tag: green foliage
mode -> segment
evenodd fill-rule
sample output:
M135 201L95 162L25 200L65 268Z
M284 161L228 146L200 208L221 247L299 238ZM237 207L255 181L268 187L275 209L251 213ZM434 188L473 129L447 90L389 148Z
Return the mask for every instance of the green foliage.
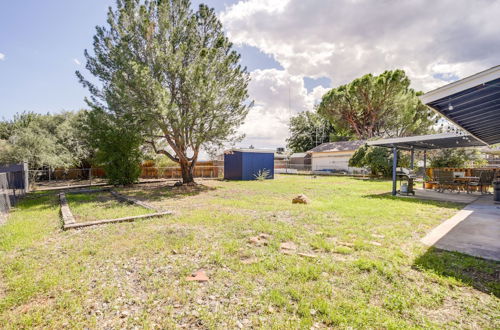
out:
M264 170L259 170L255 175L254 173L254 178L259 181L263 181L267 179L269 179L270 175L270 171L266 169L262 169Z
M479 167L487 164L486 158L485 160L478 149L472 149L456 148L454 149L444 149L433 152L430 156L430 166L433 168L442 168L449 167L453 168L470 167Z
M103 109L112 116L127 119L133 129L141 133L154 152L165 155L181 165L184 183L193 181L192 172L201 148L209 149L219 147L228 142L238 140L237 130L248 113L250 105L246 104L249 75L239 64L240 57L226 36L214 10L202 5L194 12L188 0L145 1L135 0L116 0L116 10L109 9L108 18L109 27L98 27L94 40L94 56L86 52L87 68L101 83L102 87L93 84L77 72L80 81L92 93L92 98L86 102L93 108Z
M15 115L13 121L5 121L0 123L0 138L4 140L1 147L0 162L7 163L14 163L27 161L31 169L38 169L43 166L60 167L81 166L89 162L93 151L80 131L80 122L84 112L65 112L58 114L48 114L44 115L27 112Z
M335 131L330 122L316 112L304 111L295 116L290 119L289 128L291 136L287 140L287 146L294 152L305 152L322 143L329 142L330 140L330 135L334 135Z
M86 131L92 146L96 148L96 159L97 163L103 166L106 172L106 177L109 183L117 185L125 185L137 182L140 174L140 166L143 155L140 148L144 141L141 136L127 120L123 120L110 115L99 109L96 109L87 113L87 118L84 128Z
M381 147L370 147L366 145L357 149L349 161L349 166L353 167L370 168L372 175L380 175L384 177L390 177L392 173L393 159L393 154L390 149ZM398 152L398 167L408 167L410 161L408 155Z
M333 89L324 95L318 109L319 113L328 118L336 129L348 131L359 139L367 139L378 136L396 137L430 133L435 115L427 109L425 105L420 102L417 92L410 88L410 81L403 70L385 71L379 76L368 74L349 83Z

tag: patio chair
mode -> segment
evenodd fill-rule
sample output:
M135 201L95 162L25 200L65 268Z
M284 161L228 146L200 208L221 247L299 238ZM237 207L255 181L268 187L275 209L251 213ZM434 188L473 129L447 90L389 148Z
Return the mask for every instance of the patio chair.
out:
M460 192L459 189L459 185L455 180L453 174L453 172L441 170L440 169L437 173L438 191L443 193L446 189L447 190L453 191L458 190L458 194Z
M470 191L470 187L479 187L481 194L485 193L484 188L492 185L493 180L495 175L494 171L488 170L475 170L475 168L472 172L474 176L480 178L476 180L470 182L469 181L467 189L469 193Z

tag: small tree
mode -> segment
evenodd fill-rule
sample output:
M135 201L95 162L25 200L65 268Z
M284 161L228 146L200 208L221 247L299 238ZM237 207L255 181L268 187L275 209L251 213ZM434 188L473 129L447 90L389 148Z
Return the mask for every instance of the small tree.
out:
M237 129L242 123L248 112L250 104L245 104L249 76L246 70L239 65L240 55L232 49L232 45L224 34L222 26L213 9L201 4L195 13L188 0L143 1L139 0L116 0L117 10L110 9L108 15L108 27L98 27L94 40L94 56L85 51L87 62L86 68L100 80L100 86L93 84L77 72L79 79L89 90L93 97L86 102L94 109L101 109L114 117L127 120L133 129L140 133L156 153L165 155L181 165L183 183L193 182L193 171L201 148L213 148L238 139Z
M354 167L369 168L372 174L377 176L381 175L385 177L390 177L392 173L393 159L393 155L391 149L380 147L370 147L366 145L357 149L349 161L349 166ZM405 167L409 166L409 156L398 152L398 167Z
M109 183L117 185L128 185L137 182L141 171L140 166L142 158L142 153L140 149L143 142L141 135L129 124L127 120L120 120L115 117L109 115L103 111L97 109L87 113L87 119L82 128L86 131L88 137L93 147L97 149L96 156L96 162L104 167Z
M445 167L458 168L468 166L482 166L486 165L487 161L481 156L480 150L475 149L453 148L455 149L444 149L435 151L429 155L430 161L430 166L433 168L441 168Z
M322 143L330 141L330 135L336 132L330 122L316 112L304 111L291 118L289 123L290 137L286 139L288 148L295 152L304 152L309 150Z

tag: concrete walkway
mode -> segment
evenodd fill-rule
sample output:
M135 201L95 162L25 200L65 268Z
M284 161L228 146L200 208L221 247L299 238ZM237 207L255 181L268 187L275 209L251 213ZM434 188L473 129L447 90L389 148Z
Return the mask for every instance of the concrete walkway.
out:
M450 251L455 251L482 258L500 261L500 204L494 204L492 195L483 195L460 211L454 216L439 225L426 235L421 241L423 244Z

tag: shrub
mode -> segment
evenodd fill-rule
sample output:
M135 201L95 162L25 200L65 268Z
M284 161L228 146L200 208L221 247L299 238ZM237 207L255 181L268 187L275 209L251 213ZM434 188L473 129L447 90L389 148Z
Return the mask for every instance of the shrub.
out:
M132 128L127 125L125 121L110 116L98 109L88 112L86 127L90 141L97 148L96 158L97 162L104 167L109 184L120 185L125 185L137 182L140 174L140 166L142 158L142 154L140 148L143 142L141 136Z

